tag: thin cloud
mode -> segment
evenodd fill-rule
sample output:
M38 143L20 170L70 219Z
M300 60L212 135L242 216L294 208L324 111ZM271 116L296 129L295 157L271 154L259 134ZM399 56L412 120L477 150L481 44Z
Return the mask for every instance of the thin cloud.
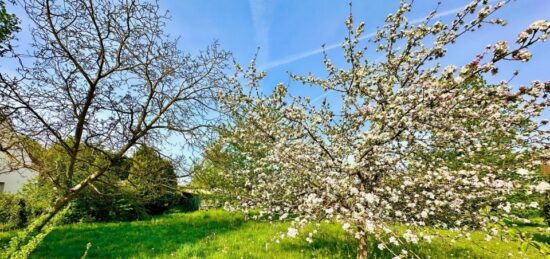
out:
M314 49L282 58L265 64L259 67L260 70L267 70L284 65L309 57L319 54L323 52L323 47ZM464 9L464 6L463 6L437 13L434 17L435 19L445 17L456 13ZM324 47L324 50L328 51L340 47L343 43L335 43ZM360 41L374 37L376 34L376 32L372 32L358 38ZM423 17L415 19L409 22L411 24L418 24L424 21L428 16Z
M339 43L336 43L324 47L324 49L322 47L297 54L293 55L267 63L267 64L260 66L260 70L266 70L287 64L312 56L322 53L323 51L324 50L328 51L339 47L343 44ZM371 38L375 36L374 32L363 36L358 39L362 40L370 38Z
M250 7L252 21L255 32L256 45L261 48L258 59L260 63L265 60L269 57L269 25L268 23L269 19L266 7L264 0L249 0L249 9Z

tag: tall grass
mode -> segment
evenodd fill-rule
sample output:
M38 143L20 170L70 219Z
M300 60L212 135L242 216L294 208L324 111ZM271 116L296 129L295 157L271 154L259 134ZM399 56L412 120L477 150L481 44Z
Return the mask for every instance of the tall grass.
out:
M277 243L276 238L288 228L289 224L285 222L274 223L244 220L242 215L215 210L190 213L175 213L145 221L113 223L74 224L59 227L50 233L31 256L33 258L81 258L86 252L86 258L207 258L354 258L356 241L344 232L339 225L326 223L321 225L311 244L306 241L307 231L297 238L286 238ZM534 249L528 249L526 255L518 253L520 244L515 243L509 244L494 239L489 242L483 241L484 237L483 233L474 233L472 240L450 243L445 240L435 240L430 244L425 244L412 248L415 252L424 257L439 258L506 258L512 252L512 258L528 257L533 258L542 258ZM372 242L370 258L391 258L391 254L386 251L380 251ZM8 237L11 233L0 233L0 245ZM524 230L537 232L537 226L525 226ZM550 237L542 235L538 237L544 242L550 242ZM442 230L440 234L449 234ZM314 229L310 225L309 230Z

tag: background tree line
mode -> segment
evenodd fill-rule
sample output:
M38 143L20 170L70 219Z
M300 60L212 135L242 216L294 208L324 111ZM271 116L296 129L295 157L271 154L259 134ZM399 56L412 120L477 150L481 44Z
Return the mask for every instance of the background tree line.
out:
M178 188L178 178L176 170L171 161L163 157L151 147L142 144L130 157L125 157L103 177L77 196L69 206L69 211L65 214L64 222L114 221L144 219L152 215L162 214L170 209L181 211L189 211L198 209L198 200ZM40 163L44 168L48 168L48 177L41 173L39 177L26 184L18 194L0 194L0 203L3 209L0 218L3 223L1 227L5 230L25 226L30 222L44 213L52 202L62 194L57 191L47 177L53 178L57 181L61 182L66 180L66 169L69 159L56 145L46 148L42 147L34 141L27 140L26 148L35 163ZM85 177L89 169L90 164L106 163L100 152L93 149L85 149L81 159L75 166L75 178Z

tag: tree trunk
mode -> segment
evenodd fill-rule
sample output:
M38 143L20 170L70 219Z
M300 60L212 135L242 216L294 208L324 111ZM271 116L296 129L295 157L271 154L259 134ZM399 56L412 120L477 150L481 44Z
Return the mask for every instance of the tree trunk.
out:
M31 251L36 248L36 244L33 245L32 242L35 241L43 229L65 206L76 194L76 192L71 192L65 196L57 199L47 212L38 218L28 226L28 228L24 231L22 236L12 238L9 245L6 250L3 258L20 258L18 257L26 258ZM41 238L37 240L40 242ZM28 244L31 250L26 250L29 249ZM21 249L25 247L25 249Z
M58 198L42 218L38 219L41 221L33 227L32 231L38 232L42 230L58 212L62 210L78 193L92 182L106 172L108 167L106 167L99 171L93 173L69 190L69 191L65 196Z
M357 254L356 258L359 259L367 259L368 257L368 238L367 234L365 234L359 238L358 243L357 250Z
M35 232L40 232L51 220L60 211L64 208L66 204L70 201L76 196L77 192L72 192L67 195L63 197L59 198L55 201L53 206L48 210L44 216L39 218L40 222L33 227L32 231Z

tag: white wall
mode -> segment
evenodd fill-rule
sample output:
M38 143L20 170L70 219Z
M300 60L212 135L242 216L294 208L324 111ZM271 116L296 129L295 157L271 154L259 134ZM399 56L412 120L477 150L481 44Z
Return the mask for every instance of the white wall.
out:
M19 138L12 132L9 125L6 121L4 124L0 123L0 145L5 150L0 153L0 182L4 183L3 192L14 193L18 191L23 185L38 174L37 172L27 168L32 162L27 152L19 142Z
M38 175L35 171L29 169L23 168L11 172L5 173L0 173L0 182L4 182L4 192L11 193L15 193L27 182ZM0 163L2 162L0 159Z

